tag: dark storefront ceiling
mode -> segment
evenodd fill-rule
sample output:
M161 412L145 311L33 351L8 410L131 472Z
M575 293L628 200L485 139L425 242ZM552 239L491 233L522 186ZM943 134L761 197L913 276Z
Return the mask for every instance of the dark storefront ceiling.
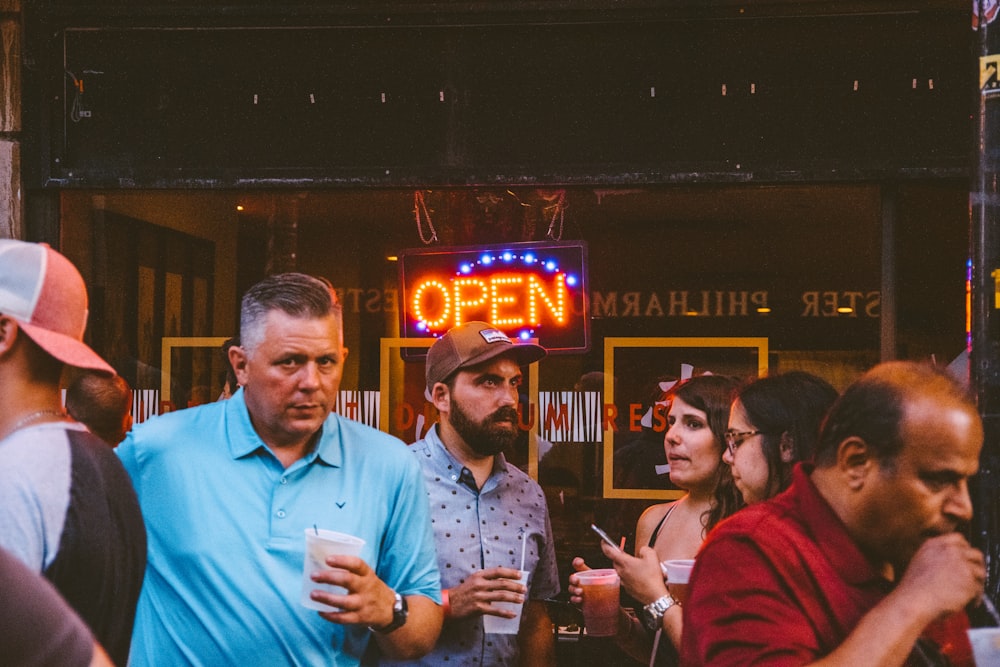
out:
M797 15L935 11L971 11L972 4L964 0L926 0L904 3L893 0L666 0L531 0L430 2L426 0L348 1L285 0L278 5L258 0L205 0L198 2L187 0L92 0L87 3L53 0L40 0L32 3L49 11L68 14L111 14L137 12L155 14L211 14L268 13L276 15L307 14L367 14L376 13L465 14L522 14L555 13L566 17L594 12L617 13L656 11L665 14L689 15L693 13L736 16Z
M852 2L542 2L452 3L404 2L342 3L166 2L135 1L29 4L27 51L34 64L26 89L40 92L25 104L28 143L38 140L38 185L52 187L324 187L567 184L647 184L842 181L964 177L970 161L975 74L970 9L965 2ZM75 119L73 80L90 71L82 101L89 116Z

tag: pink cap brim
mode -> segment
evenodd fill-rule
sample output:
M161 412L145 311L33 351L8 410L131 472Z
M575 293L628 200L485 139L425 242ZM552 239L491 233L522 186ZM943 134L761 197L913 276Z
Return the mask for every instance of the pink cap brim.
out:
M85 344L68 336L26 323L18 319L18 326L37 344L48 353L60 361L68 365L114 375L115 371L111 366Z

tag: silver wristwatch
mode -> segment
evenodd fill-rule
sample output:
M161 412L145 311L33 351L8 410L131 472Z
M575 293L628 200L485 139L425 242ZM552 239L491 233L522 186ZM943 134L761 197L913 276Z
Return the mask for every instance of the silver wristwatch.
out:
M653 632L661 628L661 622L666 611L676 604L675 600L669 593L644 606L638 615L646 628Z

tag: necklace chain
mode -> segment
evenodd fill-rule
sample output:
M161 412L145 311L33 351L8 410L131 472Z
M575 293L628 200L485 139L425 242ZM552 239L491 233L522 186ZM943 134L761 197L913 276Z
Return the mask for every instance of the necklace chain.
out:
M16 422L8 430L1 439L5 438L26 426L43 417L50 416L64 418L66 413L62 410L48 409L43 409L29 414L23 417Z

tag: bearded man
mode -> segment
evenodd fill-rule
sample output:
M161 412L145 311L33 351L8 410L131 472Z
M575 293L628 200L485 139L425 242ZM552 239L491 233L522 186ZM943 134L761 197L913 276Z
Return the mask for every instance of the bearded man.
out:
M422 465L429 497L445 610L444 628L435 649L417 663L423 665L555 665L554 635L544 600L560 592L551 526L543 491L537 483L506 460L502 451L512 445L518 436L517 406L523 366L543 358L547 351L535 344L518 344L486 322L470 322L452 328L429 349L426 365L426 394L441 416L424 438L410 447ZM494 603L524 601L519 631L515 634L485 634L484 616L508 618L515 616ZM518 580L521 568L528 573L525 580Z

